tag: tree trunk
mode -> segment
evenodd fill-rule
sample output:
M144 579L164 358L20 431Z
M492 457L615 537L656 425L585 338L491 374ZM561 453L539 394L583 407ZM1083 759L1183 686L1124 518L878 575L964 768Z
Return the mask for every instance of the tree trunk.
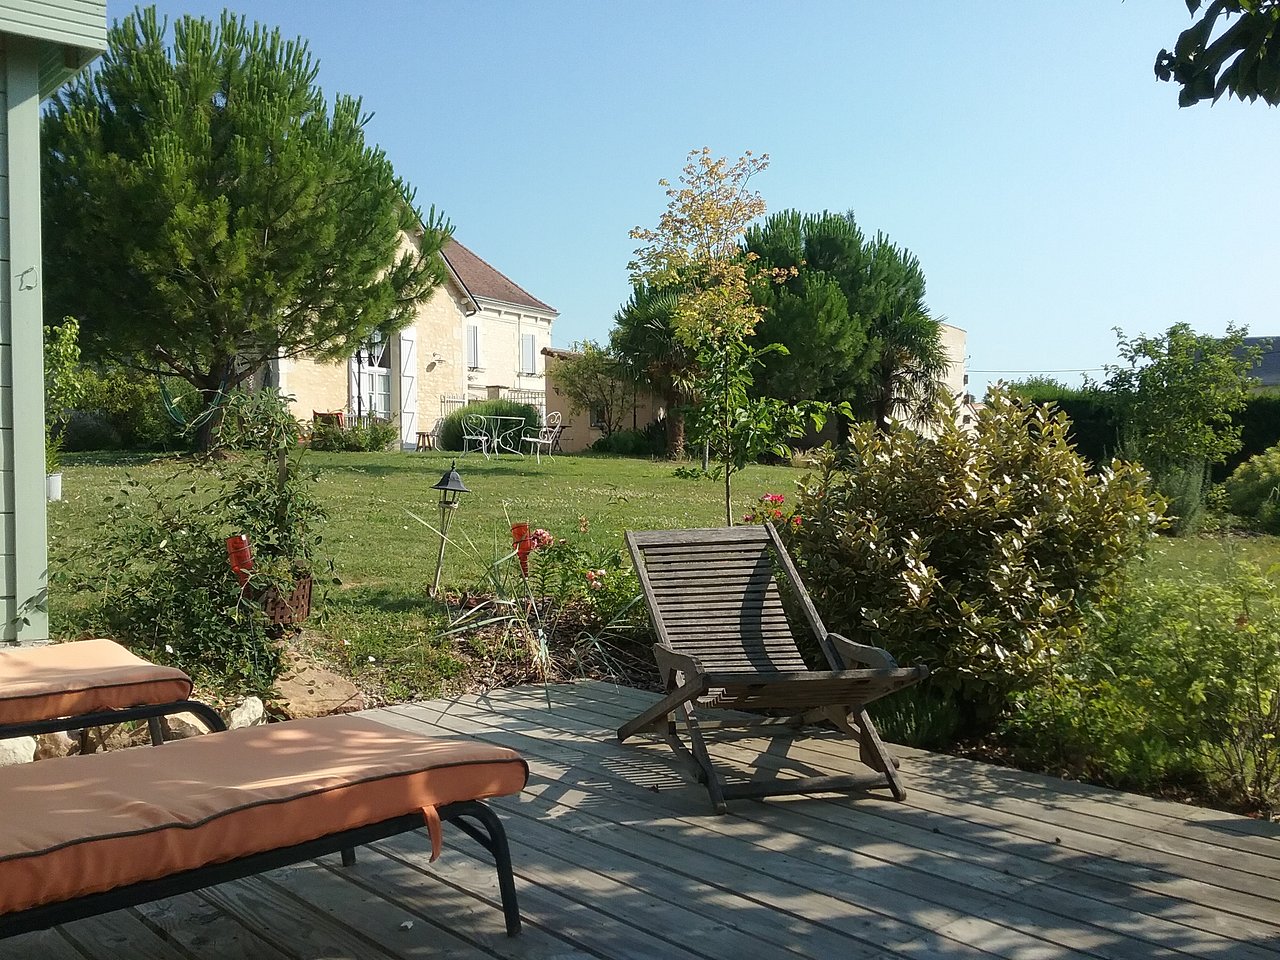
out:
M670 459L682 459L684 455L685 439L685 425L683 413L676 412L673 404L668 401L666 423L667 454Z

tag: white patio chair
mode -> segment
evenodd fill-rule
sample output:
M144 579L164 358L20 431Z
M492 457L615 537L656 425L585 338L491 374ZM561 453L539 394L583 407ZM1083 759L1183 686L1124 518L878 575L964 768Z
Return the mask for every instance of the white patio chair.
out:
M561 428L561 412L553 411L546 415L545 424L535 433L525 432L521 439L521 446L528 445L535 454L537 461L540 465L541 452L545 449L549 459L553 459L552 450L558 439Z
M482 454L488 459L491 445L493 441L486 418L482 415L476 414L469 414L462 417L463 435L463 445L462 454L464 455L476 445Z

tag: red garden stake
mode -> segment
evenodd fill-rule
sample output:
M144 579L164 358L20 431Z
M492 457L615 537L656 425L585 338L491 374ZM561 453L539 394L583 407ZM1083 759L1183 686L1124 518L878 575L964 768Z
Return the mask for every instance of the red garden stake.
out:
M253 567L253 558L248 538L244 535L236 535L226 539L226 548L231 567L242 587L246 585Z
M533 543L529 536L529 527L527 523L516 523L511 526L512 541L523 576L527 578L529 569L528 564L528 558L533 548Z

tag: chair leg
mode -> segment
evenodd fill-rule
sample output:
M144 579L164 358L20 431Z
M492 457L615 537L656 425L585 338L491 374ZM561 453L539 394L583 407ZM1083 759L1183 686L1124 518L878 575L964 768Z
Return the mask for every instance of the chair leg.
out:
M493 855L498 875L500 894L508 937L514 937L520 932L521 924L509 847L504 827L496 813L484 804L476 801L462 801L449 805L445 819L454 824L479 843ZM472 817L484 827L483 831L463 818Z
M159 717L152 717L147 720L151 744L155 746L159 746L165 744L165 739L162 725Z
M354 848L345 848L341 850L341 862L344 867L350 867L356 865L356 854Z
M709 793L715 814L723 815L728 811L722 788L705 744L692 703L686 699L680 706L684 722L689 734L693 757L704 775L703 781Z
M859 729L858 740L861 760L872 768L884 774L895 799L900 801L905 799L906 791L897 769L898 764L896 759L885 746L865 708L860 708L855 715Z

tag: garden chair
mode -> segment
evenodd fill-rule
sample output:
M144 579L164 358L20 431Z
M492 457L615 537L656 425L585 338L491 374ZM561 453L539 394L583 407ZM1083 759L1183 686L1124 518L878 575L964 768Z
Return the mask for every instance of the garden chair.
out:
M462 417L463 437L463 445L462 452L464 456L475 445L488 460L490 449L494 440L487 421L484 416L477 414L469 414Z
M659 641L653 649L667 694L616 732L620 742L644 732L661 734L678 754L692 762L696 776L706 786L716 813L725 813L727 799L823 792L844 792L868 786L867 777L826 776L726 784L716 775L703 736L703 730L765 726L775 731L826 720L859 743L861 761L883 777L896 800L906 797L895 763L865 709L871 702L926 678L928 667L900 668L886 650L853 642L826 630L772 524L728 528L627 532L626 538ZM775 573L787 584L830 669L813 671L805 664L789 625ZM700 719L699 710L738 711L710 723ZM682 720L691 748L677 737L675 719Z
M541 453L545 450L550 460L561 429L561 412L553 411L547 414L543 426L535 433L525 432L521 438L521 446L528 445L536 456L536 461L540 464Z

